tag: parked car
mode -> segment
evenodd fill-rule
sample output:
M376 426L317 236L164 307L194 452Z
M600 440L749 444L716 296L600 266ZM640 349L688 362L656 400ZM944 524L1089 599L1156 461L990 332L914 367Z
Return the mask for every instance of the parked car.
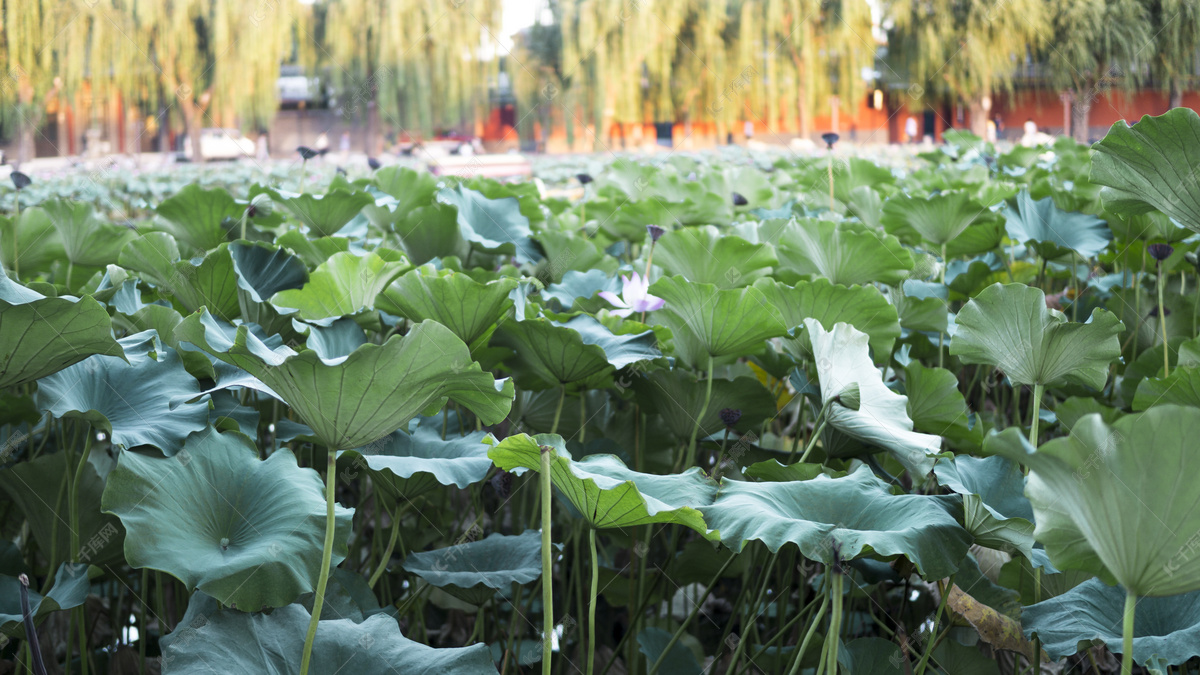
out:
M230 160L255 156L256 146L254 141L243 136L239 130L224 128L206 128L201 130L200 137L201 154L205 160L218 160L223 159ZM185 135L180 138L180 157L189 161L193 160L194 149L189 138Z

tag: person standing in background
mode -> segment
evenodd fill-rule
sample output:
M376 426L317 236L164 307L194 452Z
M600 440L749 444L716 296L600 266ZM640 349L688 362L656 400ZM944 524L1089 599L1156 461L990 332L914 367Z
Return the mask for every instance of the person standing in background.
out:
M744 121L744 133L747 143L753 138L754 132L754 127L753 122L748 119Z
M910 115L906 120L905 125L905 132L908 142L913 143L917 143L918 141L917 135L918 131L918 127L916 118Z

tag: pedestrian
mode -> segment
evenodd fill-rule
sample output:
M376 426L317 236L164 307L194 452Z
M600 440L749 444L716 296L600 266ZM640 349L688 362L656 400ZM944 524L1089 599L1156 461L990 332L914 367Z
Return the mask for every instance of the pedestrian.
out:
M918 129L917 121L915 117L910 115L906 120L905 125L905 133L909 143L917 143L918 141L917 137Z

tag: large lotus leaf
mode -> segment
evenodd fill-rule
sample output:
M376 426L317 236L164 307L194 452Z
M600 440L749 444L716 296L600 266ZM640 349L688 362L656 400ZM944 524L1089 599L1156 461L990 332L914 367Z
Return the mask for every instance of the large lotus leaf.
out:
M57 550L64 558L71 549L70 511L66 489L66 476L77 469L78 453L74 464L68 463L67 452L42 453L31 460L19 462L0 472L0 486L24 515L40 551ZM78 486L78 529L81 545L81 560L95 566L122 562L121 543L124 537L124 530L117 519L101 512L101 496L113 461L106 452L92 451Z
M877 233L860 224L809 219L793 219L789 221L766 221L759 228L760 241L775 242L780 268L804 276L815 276L827 279L833 283L847 285L878 283L896 284L907 277L914 264L912 255L894 236Z
M520 321L510 320L504 323L497 334L495 342L516 351L516 376L524 388L543 389L577 383L611 372L613 368L603 348L597 344L588 344L578 330L541 318Z
M699 417L699 437L703 438L723 430L726 426L720 415L720 411L727 408L741 410L741 417L736 426L747 431L758 429L765 420L773 418L777 413L775 398L767 388L755 378L746 376L733 379L717 378L713 380L710 401L701 419L700 415L704 402L706 383L688 371L679 368L670 370L657 370L631 383L641 405L661 416L669 429L677 438L688 439Z
M421 322L405 336L394 335L381 345L365 344L345 358L327 361L310 349L298 353L284 345L271 349L244 325L238 327L232 340L210 314L203 312L188 316L176 330L176 337L195 345L216 358L247 371L289 404L330 449L348 449L367 445L401 427L418 414L433 414L451 398L475 412L484 424L497 424L508 414L514 394L513 385L509 380L496 380L472 361L467 347L445 327L433 322Z
M1122 629L1126 591L1119 586L1109 586L1097 579L1090 579L1063 594L1025 608L1021 618L1025 634L1031 638L1036 634L1051 659L1058 659L1073 655L1097 643L1103 643L1114 653L1123 654ZM1178 665L1200 654L1200 591L1167 597L1142 598L1136 604L1133 631L1133 661L1145 665L1154 655L1163 658L1170 665Z
M591 270L584 272L569 270L562 277L562 281L558 283L549 285L541 294L551 308L556 309L554 302L559 303L557 308L567 312L573 308L577 300L589 300L602 290L618 294L622 292L623 284L618 276L611 276L600 270Z
M1167 378L1148 378L1141 381L1138 385L1132 404L1133 411L1139 411L1160 405L1183 405L1200 408L1200 367L1193 366L1189 367L1176 367Z
M147 331L123 338L120 342L129 361L111 356L97 355L40 380L36 399L39 409L57 418L81 419L108 433L113 444L126 448L150 444L169 456L176 453L189 435L206 427L208 419L208 401L171 405L174 400L191 400L200 396L199 384L184 368L178 352L158 342L157 332Z
M923 331L933 333L943 333L947 331L950 317L947 287L940 284L913 280L907 280L898 287L888 287L883 290L890 299L895 308L902 328L912 331Z
M160 203L156 210L157 214L166 221L163 230L198 251L206 251L214 248L226 240L226 232L222 225L226 218L240 218L244 210L224 188L204 189L199 184L193 183L185 186Z
M406 430L399 430L366 446L338 453L356 469L364 465L371 473L377 489L388 491L411 500L440 485L464 488L484 480L493 465L487 455L488 447L484 442L485 432L470 432L460 436L460 419L452 414L443 413L435 416L418 418L410 422ZM445 427L446 437L441 436Z
M739 552L749 540L761 541L774 553L788 543L797 544L804 557L830 565L837 559L849 560L863 556L906 556L926 579L941 579L956 571L966 556L972 537L958 523L962 508L958 495L936 496L912 494L893 495L888 484L873 475L864 464L848 476L836 478L821 475L806 481L756 483L724 480L714 505L699 508L712 528L719 531L723 542Z
M975 447L982 441L981 425L971 428L971 413L959 388L958 378L947 369L927 367L914 359L905 369L905 394L908 398L907 410L916 430L941 436L957 444Z
M1020 552L1027 557L1032 556L1034 514L1030 502L1024 495L1024 477L1018 465L1003 457L977 458L962 454L951 461L939 462L934 469L940 484L963 496L965 526L980 545L1011 552Z
M1119 333L1124 326L1115 314L1096 308L1087 323L1070 322L1063 313L1047 307L1043 291L1020 284L997 284L986 289L960 309L956 319L957 330L950 344L950 353L966 363L998 366L1015 383L1025 385L1053 385L1063 382L1078 383L1098 389L1104 386L1110 363L1120 355Z
M654 261L671 275L680 275L691 282L712 284L721 289L735 288L748 285L758 278L768 273L777 260L770 246L766 244L752 243L734 235L724 235L715 227L710 225L680 229L665 233L655 246Z
M1200 153L1200 118L1191 108L1176 108L1160 116L1145 116L1131 128L1124 120L1117 121L1102 140L1095 145L1090 178L1093 183L1109 186L1102 193L1105 208L1118 213L1140 213L1157 209L1194 232L1200 232L1200 190L1195 183Z
M519 535L503 535L496 532L481 540L462 543L431 551L411 554L402 563L405 570L471 604L484 605L499 591L507 591L515 584L528 584L541 577L541 535L539 531L528 530Z
M373 177L375 183L381 190L397 200L396 212L406 213L416 208L429 205L438 190L438 178L427 171L418 171L407 167L391 166L378 170Z
M874 286L844 286L821 279L799 283L792 287L763 278L753 285L765 295L769 304L780 311L784 325L794 334L807 318L817 319L825 329L832 329L835 323L846 323L867 334L876 357L882 359L891 353L894 340L902 335L896 309ZM797 341L790 341L789 347L793 345L806 354L811 354L811 346L802 338Z
M805 319L805 326L811 340L823 402L828 402L825 420L829 426L855 439L891 452L918 480L932 469L934 457L941 450L941 437L915 432L907 411L907 397L895 393L884 384L881 372L874 366L869 354L867 335L844 323L835 324L831 331L826 331L816 319ZM842 405L835 400L852 388L857 388L860 402L857 411Z
M0 268L0 389L33 381L77 363L93 355L102 355L120 359L124 358L121 346L113 339L111 321L106 309L92 297L77 299L68 297L48 298L13 281Z
M579 315L559 324L577 332L585 344L594 345L602 348L610 365L618 369L640 361L652 360L663 356L656 346L656 336L652 330L646 330L639 333L626 333L616 334L599 321L587 315Z
M934 195L926 198L904 195L893 196L884 204L881 224L886 231L913 245L923 242L939 247L946 244L948 256L955 257L977 255L995 248L1001 241L1003 234L1001 218L970 196L967 192L953 191Z
M59 234L67 259L75 265L100 267L117 261L121 249L136 237L136 232L128 227L104 222L97 217L91 204L59 199L46 202L42 205Z
M1185 240L1194 233L1179 225L1165 214L1159 211L1122 215L1110 213L1108 222L1110 230L1118 241L1130 243L1164 241L1172 244Z
M319 325L309 325L295 320L293 326L299 333L307 335L305 346L316 352L321 359L330 361L349 356L356 349L366 343L366 337L362 327L351 318L344 317L334 321L327 326Z
M635 199L619 193L614 195L589 199L587 203L587 216L590 222L597 222L600 231L614 240L641 241L646 237L646 226L654 224L668 230L678 221L666 204L654 198Z
M560 436L548 434L533 436L522 434L506 438L490 450L488 455L497 466L507 471L520 468L541 471L541 446L548 446L553 454L551 464L551 480L560 492L594 528L623 528L652 523L673 523L689 527L706 536L709 531L698 509L711 504L717 493L717 484L696 466L680 474L659 475L636 472L628 468L614 455L591 455L577 462L570 457Z
M450 205L457 209L457 219L462 237L483 251L510 254L520 262L536 262L542 257L530 236L532 232L528 218L520 213L520 205L517 198L489 199L481 193L460 185L454 188L442 188L435 197L439 203Z
M88 565L84 563L63 563L56 572L54 584L44 596L30 588L28 594L31 615L36 619L54 611L79 607L86 599L90 589L90 582L87 572ZM0 641L3 633L15 637L24 635L23 619L25 615L20 604L20 581L18 577L0 573Z
M287 332L291 324L287 319L281 318L277 310L267 302L270 298L280 291L302 288L308 281L308 271L303 261L286 250L263 242L247 242L239 241L230 245L229 250L237 283L237 298L241 316L244 321L258 324L270 333Z
M646 658L648 663L656 663L662 658L660 671L677 675L702 675L704 672L697 661L696 656L683 642L677 641L672 644L672 634L666 630L652 626L648 626L640 631L637 636L639 650ZM663 659L662 655L667 649L669 644L671 649Z
M538 233L537 240L545 252L546 259L540 263L539 271L534 275L547 284L560 281L566 272L573 271L599 270L607 274L614 274L619 266L618 260L607 253L598 240L565 231L543 231Z
M313 235L323 237L332 236L344 227L366 206L374 203L374 199L366 192L353 191L342 188L335 188L323 195L279 193L271 195L278 201L301 222L306 226Z
M1060 570L1077 569L1109 576L1138 596L1164 596L1200 590L1200 556L1194 555L1195 534L1200 528L1200 484L1191 478L1200 470L1200 457L1194 452L1195 439L1200 438L1200 409L1170 405L1153 407L1143 413L1122 418L1109 426L1095 413L1076 422L1069 437L1055 439L1034 450L1014 429L988 438L993 451L1030 466L1026 490L1036 516L1035 538L1044 544L1054 566Z
M672 330L676 354L689 366L707 369L709 358L735 354L742 355L759 347L768 339L783 336L787 331L779 310L770 304L759 289L752 287L722 290L711 284L691 283L678 276L661 278L650 287L650 293L665 300L665 306L653 315Z
M434 320L444 325L473 349L483 346L512 305L509 294L518 284L516 280L508 277L485 283L479 283L466 274L435 270L429 265L410 271L391 283L375 301L380 309L415 321Z
M1073 251L1085 258L1091 258L1105 249L1112 238L1111 232L1104 221L1092 215L1066 212L1058 208L1051 197L1035 201L1027 190L1023 190L1016 196L1016 208L1007 208L1005 212L1007 233L1012 240L1032 246L1043 259L1057 258Z
M29 277L31 273L47 271L53 262L64 255L64 246L51 219L45 210L39 207L34 207L23 210L19 216L9 217L0 217L0 266L7 270L19 269L22 276Z
M160 232L152 232L135 239L125 246L119 257L122 266L138 272L147 280L153 283L163 295L173 295L188 312L196 311L203 307L227 321L239 315L238 286L232 259L227 245L220 245L206 255L198 265L179 259L179 250L171 234Z
M443 258L454 256L464 259L471 252L470 243L462 235L457 218L457 209L451 205L436 203L414 209L396 220L391 227L400 239L403 250L415 264L424 264L435 258Z
M300 318L306 320L319 320L347 316L374 306L376 298L393 280L407 269L407 262L388 262L374 253L370 253L360 256L350 252L341 252L333 255L316 269L302 288L295 288L279 291L271 299L271 303L282 313L294 313Z
M174 631L163 637L162 671L164 675L263 675L298 675L310 614L301 604L292 604L267 613L251 613L219 608L215 600L198 593L189 600L187 612ZM319 620L313 647L309 673L330 675L338 673L425 675L495 675L496 669L486 645L478 644L462 648L435 649L404 638L394 617L380 613L357 623L350 619Z
M314 589L321 564L326 517L322 480L314 470L300 468L289 449L280 448L260 462L257 451L247 437L210 428L190 438L183 451L171 459L128 452L121 454L116 468L109 474L102 502L103 510L119 517L129 533L125 541L125 556L132 567L158 569L179 578L189 589L198 588L225 604L247 610L285 606ZM337 507L335 514L334 566L346 557L353 510Z

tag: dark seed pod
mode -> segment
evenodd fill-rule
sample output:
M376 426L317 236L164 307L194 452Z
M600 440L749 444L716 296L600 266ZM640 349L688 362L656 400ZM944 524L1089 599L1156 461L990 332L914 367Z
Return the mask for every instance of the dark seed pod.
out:
M580 173L575 176L581 184L585 185L589 184L595 180L590 174L584 173Z
M719 416L723 423L728 427L734 427L740 419L742 415L741 409L726 408L719 411Z
M304 160L312 159L320 154L315 150L307 146L298 146L297 151Z
M1161 262L1170 257L1174 251L1174 249L1171 245L1164 243L1155 243L1147 246L1147 251L1154 260Z
M382 165L379 160L373 157L368 157L367 161L370 169L374 171L379 169Z
M822 135L822 139L827 145L827 149L832 149L834 144L838 141L840 137L838 133L828 132L823 134Z
M30 185L32 181L28 175L19 171L13 171L10 175L11 180L17 190L20 190Z
M741 194L737 192L733 192L731 196L732 196L732 202L734 206L745 206L749 203L746 197Z
M344 168L343 168L339 166L335 168L336 173L340 175L344 176L348 175Z
M505 500L510 496L514 477L512 473L500 469L492 478L490 482L500 499Z
M653 242L657 242L664 233L664 229L662 227L655 225L647 225L647 231L652 241Z

